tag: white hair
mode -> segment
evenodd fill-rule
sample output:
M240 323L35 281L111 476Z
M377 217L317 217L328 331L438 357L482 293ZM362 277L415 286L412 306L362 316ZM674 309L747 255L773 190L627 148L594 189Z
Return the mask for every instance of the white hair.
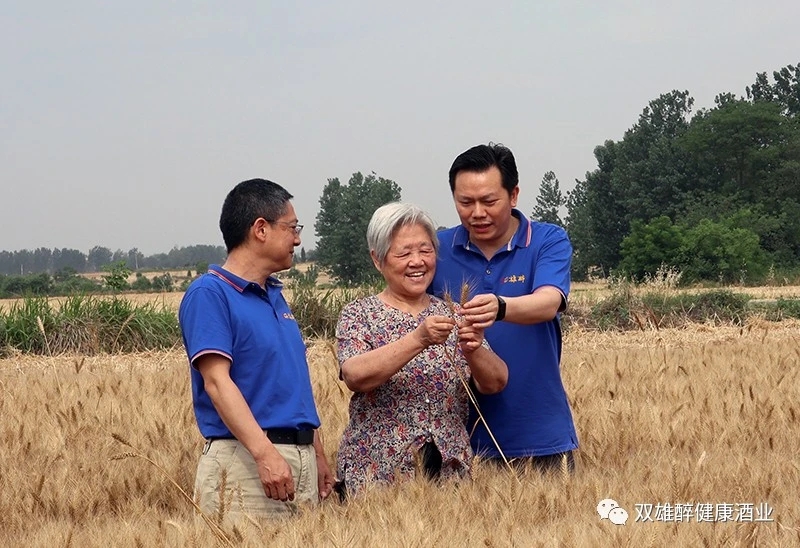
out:
M368 226L366 235L369 250L374 253L379 263L383 264L397 230L403 226L418 225L424 228L430 237L434 249L438 254L438 240L434 223L430 216L419 207L413 204L401 202L390 202L378 208L373 214Z

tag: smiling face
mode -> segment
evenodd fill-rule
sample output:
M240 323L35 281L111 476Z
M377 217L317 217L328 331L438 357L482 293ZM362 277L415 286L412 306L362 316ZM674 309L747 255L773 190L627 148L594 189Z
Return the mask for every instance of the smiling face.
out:
M469 232L470 240L478 246L489 258L510 240L516 230L511 211L516 207L519 187L515 187L510 193L502 185L502 177L498 168L494 166L483 172L461 171L455 176L453 195L457 212L463 225Z
M373 254L373 261L376 267L380 271L387 283L387 290L395 297L402 301L412 301L418 299L424 295L433 278L435 272L436 256L434 245L427 231L423 226L414 224L399 227L393 235L391 245L381 265Z

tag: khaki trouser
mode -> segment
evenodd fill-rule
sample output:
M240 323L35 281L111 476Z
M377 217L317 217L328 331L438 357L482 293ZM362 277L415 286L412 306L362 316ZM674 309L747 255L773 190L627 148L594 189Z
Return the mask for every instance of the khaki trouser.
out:
M262 486L254 459L244 446L235 439L220 439L207 442L198 464L193 497L204 513L215 519L230 523L234 523L246 515L256 518L278 518L290 516L298 511L300 504L318 504L318 480L316 456L313 445L295 445L275 444L276 448L291 468L295 487L295 500L290 502L277 501L267 497Z

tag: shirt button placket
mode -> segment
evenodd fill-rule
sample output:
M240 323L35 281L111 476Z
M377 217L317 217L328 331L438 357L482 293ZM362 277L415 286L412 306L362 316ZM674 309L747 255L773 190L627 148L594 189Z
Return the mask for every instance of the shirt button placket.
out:
M430 398L427 392L424 399L425 404L427 404L428 410L428 425L426 435L426 441L433 441L433 436L431 427L432 425L432 407Z

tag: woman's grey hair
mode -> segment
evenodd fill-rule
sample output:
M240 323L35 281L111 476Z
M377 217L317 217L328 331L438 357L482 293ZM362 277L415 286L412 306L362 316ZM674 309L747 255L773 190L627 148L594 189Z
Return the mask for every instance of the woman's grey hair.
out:
M366 235L369 250L375 254L379 264L383 264L392 242L395 232L401 227L411 225L418 225L424 228L430 237L435 250L438 254L438 240L434 223L430 216L421 208L413 204L401 202L391 202L380 207L374 212L368 226Z

